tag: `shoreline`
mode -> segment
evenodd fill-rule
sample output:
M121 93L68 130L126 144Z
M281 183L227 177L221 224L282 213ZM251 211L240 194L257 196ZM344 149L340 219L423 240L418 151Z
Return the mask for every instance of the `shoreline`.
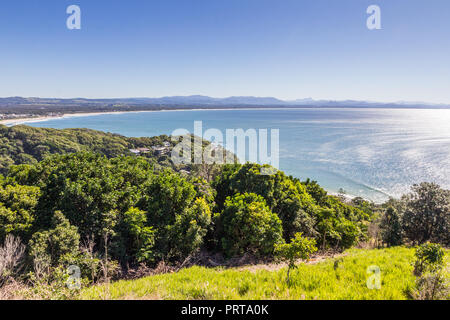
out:
M111 112L98 112L76 113L71 113L63 114L59 116L40 116L36 117L20 118L8 119L0 120L0 125L11 126L19 125L28 123L41 122L51 120L58 120L68 118L77 117L90 116L94 116L106 114L119 114L131 112L147 112L145 111L113 111Z
M66 113L59 116L43 116L23 118L17 118L0 120L0 125L11 126L20 125L28 123L42 122L50 120L58 120L68 118L77 117L105 115L121 114L136 113L159 112L175 112L186 111L184 112L193 111L221 111L244 110L272 110L295 109L307 109L305 108L291 108L261 107L256 108L201 108L179 109L146 110L126 111L85 112L75 113Z
M103 115L123 114L132 113L162 112L178 112L183 111L187 112L192 111L225 111L248 110L291 110L306 109L325 110L348 109L357 110L380 109L404 109L402 108L382 108L348 107L319 107L315 108L307 107L275 107L271 106L265 107L259 107L225 108L224 107L212 108L193 108L171 109L149 110L137 110L115 111L80 112L78 113L63 113L58 116L49 116L51 115L34 117L16 118L6 119L0 120L0 125L11 126L27 124L28 123L42 122L52 120L57 120L75 117L85 117Z

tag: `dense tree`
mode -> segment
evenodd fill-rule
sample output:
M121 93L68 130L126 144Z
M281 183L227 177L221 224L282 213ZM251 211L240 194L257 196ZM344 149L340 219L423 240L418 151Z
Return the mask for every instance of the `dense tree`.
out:
M147 217L146 212L133 207L124 213L123 219L121 219L121 224L119 227L119 234L120 238L117 242L116 247L119 245L120 251L116 248L116 254L120 257L122 261L143 263L150 262L154 262L154 244L155 232L152 227L147 226Z
M86 153L77 153L66 155L56 155L43 161L36 165L21 165L27 170L19 170L15 167L12 168L8 177L8 181L20 181L27 184L40 186L41 190L36 209L36 220L33 227L34 231L47 230L53 218L53 211L62 211L71 224L77 228L83 240L93 237L92 241L96 244L96 249L101 251L105 255L110 247L110 253L116 259L120 258L124 262L130 261L127 250L123 249L125 240L116 234L127 211L134 206L142 197L142 186L153 177L153 167L146 159L138 157L121 157L110 159L98 154ZM136 250L143 249L132 247L128 249L133 252L132 257L138 259ZM142 243L132 243L138 246Z
M306 189L306 190L314 199L318 205L322 206L326 204L327 196L327 192L316 182L318 181L313 181L308 178L303 184L305 185Z
M367 230L366 222L370 219L371 212L365 212L357 208L343 203L335 197L329 196L316 182L308 180L303 184L297 179L286 176L283 172L279 171L271 175L262 175L262 169L266 167L255 164L247 164L243 165L226 165L221 174L214 182L217 192L216 200L218 211L223 210L224 196L231 196L237 193L251 192L263 196L272 212L277 213L283 224L283 234L286 241L292 238L296 232L300 232L310 237L318 237L322 246L346 248L354 244ZM321 214L331 212L331 216L335 221L325 221ZM329 231L323 231L327 228L324 224L330 224ZM308 189L312 192L313 196L308 193ZM329 234L323 236L324 232Z
M204 198L210 207L211 211L213 211L215 207L215 200L217 193L215 189L204 179L200 177L196 176L192 176L187 180L191 183L192 183L196 192L196 198Z
M79 152L92 152L101 154L111 158L126 155L132 155L129 149L144 148L151 150L140 155L151 160L161 167L170 167L176 169L180 169L185 168L173 164L170 158L166 155L171 153L169 152L162 154L156 151L152 151L151 148L160 146L166 144L169 151L173 148L174 144L170 138L165 135L154 137L146 137L138 138L126 137L116 134L87 129L64 129L38 128L22 125L11 127L0 125L0 173L6 173L12 165L29 164L35 164L54 154L67 154ZM205 147L209 142L204 141Z
M0 165L7 177L0 176L0 239L9 234L21 237L27 245L28 260L52 270L64 271L61 267L71 264L81 266L83 276L93 281L100 278L100 269L104 270L104 277L108 280L117 261L124 269L137 267L141 262L153 267L161 261L176 264L203 248L230 256L251 253L262 256L273 256L275 245L294 238L299 231L311 238L324 248L343 249L350 247L363 238L367 221L371 218L371 204L357 198L351 205L343 203L336 197L331 196L314 181L304 182L275 170L269 175L266 171L272 167L253 164L205 167L185 166L192 171L177 172L181 168L172 164L169 155L156 155L150 152L138 157L129 155L129 148L148 148L169 143L169 150L174 144L167 136L151 138L130 138L83 129L54 130L19 126L12 128L0 127Z
M324 209L319 210L316 216L316 221L315 230L317 230L317 237L323 250L329 247L339 249L347 249L354 245L359 239L362 233L357 223L351 221L345 218L343 214L333 209L324 208Z
M140 186L150 178L152 171L151 166L144 159L136 158L118 158L110 160L103 156L89 153L79 153L70 155L58 156L45 160L38 166L39 180L42 194L39 200L37 226L43 228L48 224L53 211L61 210L72 224L77 226L83 239L94 234L96 243L100 243L103 238L103 225L108 213L115 211L122 213L126 211L136 203L140 197ZM116 215L115 219L120 216Z
M0 242L2 242L8 234L19 236L21 239L28 240L31 235L30 233L35 219L35 208L37 205L40 192L39 187L15 185L8 185L2 186L0 185Z
M396 209L392 207L388 207L381 219L380 226L381 230L381 234L383 242L389 246L396 246L402 244L402 231L401 218L399 214Z
M252 193L246 193L237 195L228 198L225 202L223 210L218 217L221 229L221 242L223 250L228 256L239 255L246 253L250 253L262 255L268 255L273 253L274 245L278 243L282 242L282 224L277 215L271 212L263 197Z
M306 188L297 180L292 179L279 170L274 175L266 175L262 173L262 168L270 168L267 166L263 166L248 163L244 165L228 165L224 167L223 173L213 182L218 194L216 199L217 209L219 212L223 209L226 197L232 196L237 193L254 193L262 196L265 200L271 211L277 214L283 223L284 239L291 239L296 232L302 232L310 236L313 232L312 228L313 222L311 217L314 211L314 201L310 195L306 192Z
M406 208L403 216L402 223L406 238L415 243L421 244L430 241L446 245L450 245L450 191L441 189L438 185L432 183L423 183L412 186L412 192L403 198Z
M204 198L198 198L192 203L191 207L185 210L180 214L176 216L175 222L173 226L170 226L170 231L171 245L170 256L183 259L198 250L202 245L211 223L211 213L210 206Z
M55 212L51 222L49 230L47 230L35 233L30 241L30 247L31 255L35 263L40 265L41 268L45 268L56 267L64 264L79 254L79 246L80 236L77 231L76 227L71 225L61 212Z
M57 155L49 158L36 165L24 165L12 168L8 177L10 181L41 186L41 192L36 210L38 215L33 230L44 229L50 224L54 211L61 210L70 223L78 228L82 240L93 236L98 249L102 248L103 254L108 254L124 263L154 262L160 259L176 260L188 255L200 247L209 228L215 192L206 181L200 178L188 179L169 169L155 171L153 167L146 159L138 157L121 157L110 159L98 154L86 153L78 153L66 155Z
M356 208L357 208L363 212L367 215L367 217L371 216L373 212L375 209L375 204L366 200L361 197L356 197L351 200L351 205Z
M349 220L344 218L340 218L337 227L337 231L340 236L340 238L336 244L335 248L338 248L342 250L348 249L357 244L358 240L365 240L363 237L365 233L361 230L359 225Z
M207 182L201 179L193 179L190 181L181 175L169 170L164 170L154 175L142 188L142 196L138 203L138 207L147 212L147 224L155 229L155 259L163 259L171 261L184 258L199 248L202 244L211 222L211 209L214 196L214 191L208 186Z

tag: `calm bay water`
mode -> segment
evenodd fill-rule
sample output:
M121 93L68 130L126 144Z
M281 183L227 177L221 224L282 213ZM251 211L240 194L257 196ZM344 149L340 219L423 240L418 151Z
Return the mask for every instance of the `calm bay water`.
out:
M175 129L184 128L193 133L194 121L203 121L203 130L214 128L220 129L224 134L226 129L280 129L280 169L303 180L308 177L317 181L330 192L337 192L341 187L350 195L363 197L379 202L385 200L390 196L398 197L407 192L412 184L426 181L435 182L450 190L450 110L388 109L289 109L210 110L172 111L130 113L72 117L36 122L27 124L38 127L61 128L88 128L130 136L138 137L165 134L170 135Z

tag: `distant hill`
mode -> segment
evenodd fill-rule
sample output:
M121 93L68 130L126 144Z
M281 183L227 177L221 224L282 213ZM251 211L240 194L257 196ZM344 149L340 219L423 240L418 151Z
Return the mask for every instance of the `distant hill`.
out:
M163 110L218 109L261 108L355 108L391 108L414 109L450 109L450 105L436 104L400 102L394 103L385 103L349 100L344 101L316 100L310 98L285 101L270 97L252 97L246 96L222 98L215 98L198 95L191 96L177 96L157 98L134 98L112 99L91 99L79 98L69 99L47 98L26 98L20 97L0 98L0 120L15 119L48 116L60 116L64 114L69 114L99 112L157 111Z
M109 109L129 107L154 109L163 108L172 108L176 106L187 107L244 107L253 106L266 107L270 106L275 107L293 107L297 106L308 107L361 107L384 108L388 107L393 108L450 108L450 105L440 104L433 104L422 102L400 102L388 103L348 100L343 101L323 100L316 100L309 98L286 101L271 97L263 97L241 96L222 98L216 98L199 95L194 95L190 96L176 96L156 98L132 98L110 99L93 99L77 98L69 99L47 98L28 98L18 97L0 98L0 111L5 110L9 110L14 107L25 109L46 109L50 107L69 107L90 108L94 107L98 109L104 108Z

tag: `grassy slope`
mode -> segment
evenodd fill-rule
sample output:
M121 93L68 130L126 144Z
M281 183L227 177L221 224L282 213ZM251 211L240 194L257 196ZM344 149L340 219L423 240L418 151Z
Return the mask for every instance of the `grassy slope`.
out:
M110 285L108 290L106 286L99 286L86 289L82 292L82 299L244 299L407 299L406 291L413 286L415 278L412 274L412 263L414 259L414 249L399 247L387 249L372 250L352 249L346 252L346 256L336 259L332 259L316 264L302 264L293 273L292 285L288 287L285 282L285 276L286 268L274 271L260 270L253 272L246 270L226 269L209 269L201 267L193 267L174 274L159 275L131 281L119 281ZM366 280L371 275L366 273L367 267L373 265L380 266L382 278L382 286L380 290L369 290L366 285ZM335 260L340 260L336 267ZM449 257L447 252L447 262Z

